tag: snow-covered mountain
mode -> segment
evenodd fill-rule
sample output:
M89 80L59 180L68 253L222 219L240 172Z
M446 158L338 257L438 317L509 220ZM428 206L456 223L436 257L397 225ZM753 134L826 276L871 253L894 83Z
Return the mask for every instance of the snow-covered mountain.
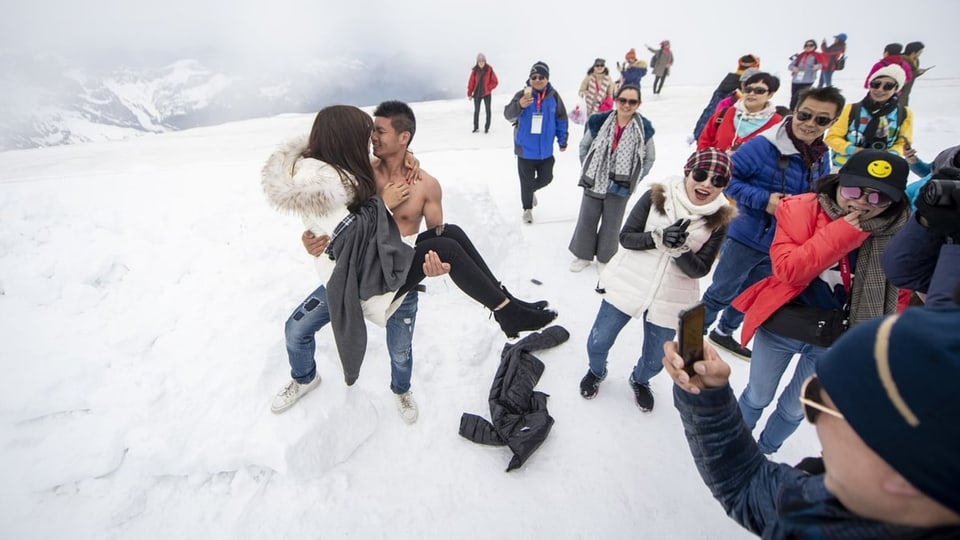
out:
M390 97L408 100L427 100L451 96L423 77L415 81L400 75L410 68L389 58L376 66L360 60L342 58L317 60L300 65L296 70L262 70L251 76L249 70L215 69L194 60L182 60L157 68L137 68L123 67L104 72L68 67L56 58L21 58L3 57L0 61L4 74L0 78L0 91L5 97L6 105L0 105L0 151L92 141L117 140L146 133L158 133L289 112L311 112L333 102L366 105Z

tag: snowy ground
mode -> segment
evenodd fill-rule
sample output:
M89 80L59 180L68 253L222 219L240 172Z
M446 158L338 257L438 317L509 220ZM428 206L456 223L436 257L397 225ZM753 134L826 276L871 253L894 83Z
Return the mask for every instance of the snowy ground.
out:
M640 324L629 324L611 353L611 375L594 401L582 400L576 387L586 368L585 339L601 299L594 291L596 267L570 274L567 246L579 204L576 126L568 152L558 155L554 184L540 192L534 226L521 225L515 160L511 152L511 128L499 114L511 92L505 89L495 95L492 133L470 134L472 104L466 100L415 104L419 127L413 145L424 167L443 182L446 221L464 226L501 280L520 298L548 298L572 336L567 344L539 354L548 366L538 388L550 394L549 409L557 421L547 441L520 470L505 474L509 450L475 445L456 434L462 411L489 415L486 398L504 340L493 320L444 278L428 280L417 323L413 388L421 410L419 422L407 427L395 412L383 332L371 326L368 357L357 385L346 388L328 328L319 334L320 387L284 415L271 415L268 403L289 376L281 329L286 316L316 284L312 266L299 243L300 221L269 209L260 190L259 170L266 157L281 140L309 130L313 115L290 115L119 142L0 153L0 472L0 538L747 538L711 497L694 468L671 397L671 383L663 373L652 381L658 407L642 415L633 404L627 378L641 346ZM655 124L658 159L650 180L678 174L690 149L682 141L714 86L669 87L659 96L650 96L641 109ZM927 160L958 140L957 80L923 79L914 91L916 146ZM775 458L790 463L820 452L813 430L804 424ZM732 359L734 389L743 389L749 365ZM860 99L859 81L849 80L850 97ZM786 103L788 88L776 97Z

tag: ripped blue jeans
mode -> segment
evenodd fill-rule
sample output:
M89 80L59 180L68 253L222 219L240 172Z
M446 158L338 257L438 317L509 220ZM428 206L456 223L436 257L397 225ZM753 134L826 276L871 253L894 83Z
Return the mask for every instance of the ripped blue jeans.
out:
M319 285L294 311L285 323L285 338L292 378L302 385L312 381L316 374L316 362L314 357L316 346L315 334L330 321L325 285ZM386 330L386 341L391 360L391 390L398 395L409 391L412 372L412 340L418 306L418 293L414 290L408 293L399 307L387 321Z

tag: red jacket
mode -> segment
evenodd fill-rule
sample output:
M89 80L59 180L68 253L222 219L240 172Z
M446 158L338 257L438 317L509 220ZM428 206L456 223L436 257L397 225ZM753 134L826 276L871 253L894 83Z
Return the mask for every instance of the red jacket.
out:
M712 146L726 152L736 143L737 147L769 128L778 124L782 119L780 114L774 113L765 125L743 138L737 138L735 125L736 109L732 106L726 109L717 110L707 123L699 138L697 147L698 151ZM723 110L727 111L718 126L717 119Z
M484 77L484 93L482 97L489 95L497 86L499 81L491 65L486 63L486 69ZM478 73L479 71L475 65L471 70L471 73L468 81L467 94L468 97L474 97L474 93L478 82Z
M741 337L742 344L747 344L761 325L776 311L804 291L810 283L851 251L858 248L869 237L869 233L859 230L844 219L832 220L820 206L815 192L784 198L776 210L777 226L770 253L773 275L751 286L735 299L731 305L745 314Z

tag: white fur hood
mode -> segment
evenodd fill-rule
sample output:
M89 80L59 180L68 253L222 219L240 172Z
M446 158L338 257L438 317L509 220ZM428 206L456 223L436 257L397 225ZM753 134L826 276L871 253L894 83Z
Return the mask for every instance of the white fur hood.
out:
M307 148L307 137L301 136L288 141L269 157L262 171L262 185L268 201L277 209L296 213L302 217L311 216L325 216L333 210L345 207L353 197L353 186L346 185L335 168L324 162L311 158L304 158L303 153Z

